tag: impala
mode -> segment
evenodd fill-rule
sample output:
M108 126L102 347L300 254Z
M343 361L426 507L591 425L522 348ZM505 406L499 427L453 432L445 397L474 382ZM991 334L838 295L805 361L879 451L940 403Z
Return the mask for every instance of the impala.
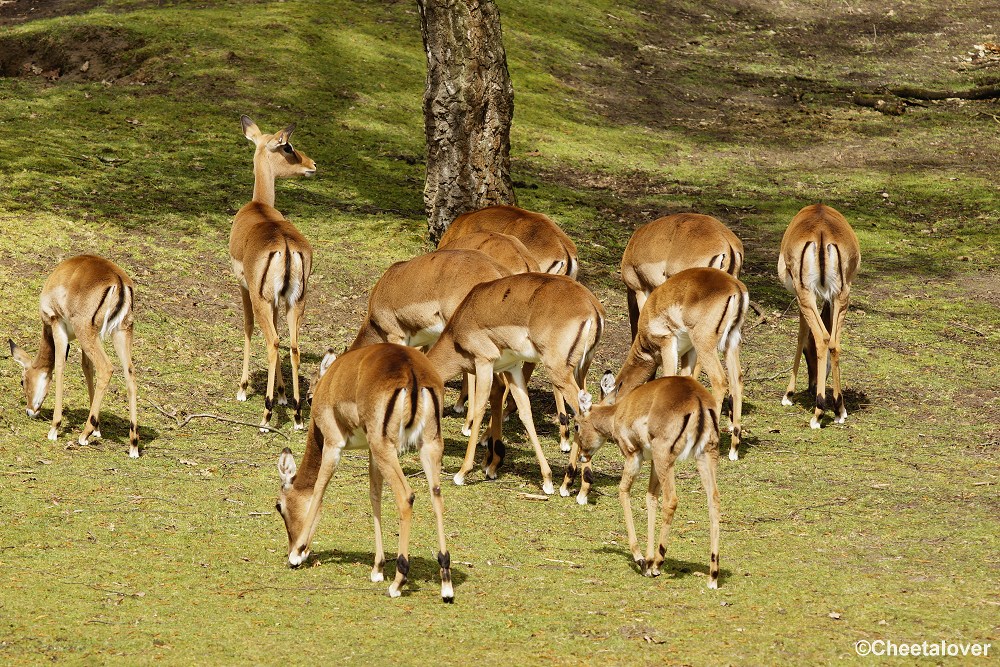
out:
M345 449L369 449L369 485L375 532L375 556L370 581L383 581L385 559L381 527L381 499L384 480L389 482L399 514L399 547L395 577L387 592L391 598L400 596L409 571L409 534L415 496L399 463L399 455L412 448L419 449L421 463L428 482L437 525L442 600L450 604L454 599L449 553L445 539L440 478L444 446L440 427L443 382L423 354L409 347L392 344L378 344L345 353L339 358L328 352L321 365L322 373L313 391L312 411L301 468L297 467L291 450L285 447L278 460L281 487L276 508L284 522L288 537L288 564L295 568L307 560L319 517L324 494Z
M657 577L666 555L666 542L678 501L674 478L674 463L693 455L707 496L710 521L710 560L708 588L718 588L719 563L720 502L716 479L719 450L719 424L713 396L693 378L675 376L656 379L639 387L615 403L598 405L588 410L591 396L581 393L580 404L586 416L579 420L578 440L582 458L588 462L605 440L615 440L626 459L619 488L619 498L623 508L631 553L643 576ZM651 460L652 466L646 498L648 542L645 556L641 553L636 536L630 501L630 491L645 459ZM657 550L654 541L657 497L662 493L663 514Z
M579 268L576 245L548 216L512 206L497 205L460 215L450 224L439 242L439 247L445 247L459 237L476 232L488 231L504 233L518 238L532 255L540 272L565 275L575 279Z
M470 402L473 424L463 465L454 478L455 484L462 484L474 465L475 448L487 401L491 394L494 373L505 373L508 386L540 465L545 493L553 493L551 470L543 453L534 428L524 372L524 363L543 364L556 393L561 440L569 440L569 420L563 401L568 401L575 415L580 415L578 400L595 348L602 334L605 316L602 306L589 290L569 277L540 273L524 273L475 286L456 311L427 356L444 379L462 372L470 374ZM497 430L489 440L484 466L488 478L494 478L506 452Z
M274 207L276 178L311 176L316 172L316 162L291 146L290 139L294 124L274 134L263 134L250 118L242 115L241 122L244 134L256 147L253 160L254 186L252 200L238 211L232 225L229 247L233 271L239 283L243 305L245 339L242 374L236 400L247 401L251 344L255 317L265 339L268 359L268 377L265 398L265 412L260 426L267 427L271 419L277 383L278 404L287 404L281 366L277 325L279 313L283 310L288 325L293 389L294 429L303 429L298 372L300 359L298 337L304 311L308 279L311 272L312 249L305 237Z
M137 420L137 394L132 356L134 284L127 274L112 261L93 255L82 255L65 260L57 265L43 286L40 301L40 311L43 327L38 353L34 359L9 339L12 357L23 368L22 379L28 415L36 418L54 375L56 388L52 423L48 436L49 440L57 440L62 421L63 401L63 374L71 340L78 339L82 353L82 365L90 399L90 413L78 441L80 445L86 445L90 437L101 438L99 416L100 408L112 374L112 365L101 342L110 336L122 366L128 394L130 423L129 457L136 458L140 455Z
M816 398L814 413L810 423L811 428L820 428L820 419L825 409L829 408L836 414L835 423L844 423L847 413L842 393L840 370L841 336L848 309L851 284L860 265L860 247L856 234L845 218L832 207L818 204L802 208L793 219L783 236L778 262L778 276L787 289L796 295L800 316L797 348L789 382L781 403L791 406L800 358L805 350L813 355L807 359L810 393L814 393ZM826 401L826 374L831 372L833 381L833 402ZM821 314L819 304L823 304Z
M628 290L628 304L632 338L636 337L639 315L644 303L654 289L678 272L695 267L711 267L723 270L735 277L739 277L744 257L743 245L738 237L716 218L706 215L690 213L680 213L659 218L637 229L628 242L621 263L621 276Z

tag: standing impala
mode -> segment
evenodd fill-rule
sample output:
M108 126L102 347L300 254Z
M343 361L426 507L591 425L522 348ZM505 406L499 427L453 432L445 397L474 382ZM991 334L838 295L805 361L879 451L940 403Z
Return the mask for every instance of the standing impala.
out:
M294 125L273 134L263 134L252 120L245 115L240 118L244 134L256 147L253 161L255 182L252 200L238 211L232 225L229 247L233 271L239 283L243 305L245 342L242 374L237 400L246 401L249 381L249 364L255 315L265 339L268 361L268 377L265 398L265 412L260 426L268 426L272 415L276 382L279 404L287 404L281 368L277 323L282 304L289 332L293 390L294 429L303 429L298 372L300 358L298 336L305 305L307 282L311 272L312 249L305 237L274 207L276 178L311 176L317 171L314 161L293 147L289 142Z
M568 277L541 273L525 273L511 276L479 285L472 289L448 323L438 341L428 353L428 358L444 379L462 372L470 374L470 400L473 422L464 462L453 481L460 485L474 466L475 449L487 402L491 394L494 373L506 373L508 386L540 465L545 493L553 493L551 473L534 428L524 372L525 363L543 364L556 394L561 440L569 440L569 419L563 403L568 400L575 415L580 415L578 400L595 348L602 334L605 315L601 304L587 288ZM494 478L506 451L496 432L489 442L484 467L488 478Z
M632 338L636 337L639 314L650 293L669 278L682 270L697 267L711 267L721 269L738 279L744 258L743 245L739 238L720 221L712 216L690 213L680 213L659 218L637 229L630 239L623 254L621 265L622 279L628 289L628 304Z
M678 501L674 478L674 463L693 455L707 496L710 521L710 563L708 588L718 588L719 564L720 502L716 479L718 459L719 429L715 400L702 385L692 378L675 376L656 379L639 387L614 404L594 406L579 422L578 440L582 459L588 462L604 441L615 440L626 458L619 490L631 552L643 576L658 577L666 552L666 542ZM630 502L630 491L645 459L651 460L652 466L646 498L648 543L645 556L641 553L636 536ZM662 492L663 515L657 550L654 541L657 497ZM587 393L580 396L581 406L588 406L591 400Z
M796 295L800 314L797 348L789 381L782 403L791 406L800 358L805 350L812 353L812 359L807 359L810 392L815 394L815 410L809 425L813 428L820 428L820 418L827 407L836 414L835 421L843 424L847 415L842 393L840 370L841 336L848 309L851 284L858 270L860 259L860 247L856 234L843 215L832 207L817 204L802 208L791 222L783 237L777 266L779 278L788 290ZM833 402L826 401L826 372L832 372L833 386ZM818 302L824 303L821 315Z
M390 484L400 517L399 549L394 580L388 590L389 597L399 597L409 571L409 537L414 495L397 456L412 448L419 449L421 462L430 490L437 526L442 601L454 602L449 555L444 530L440 475L444 445L440 428L443 382L424 355L412 348L391 344L378 344L345 353L340 359L328 352L321 365L321 376L314 389L311 419L301 468L297 467L290 449L285 448L278 459L281 488L276 508L284 521L288 537L288 563L295 568L308 559L310 546L318 523L323 496L345 449L368 449L370 494L375 528L375 559L370 581L382 582L385 560L381 527L381 499L384 480Z
M540 272L564 275L576 279L579 267L576 245L548 216L512 206L497 205L460 215L450 224L439 242L439 247L445 247L458 238L467 234L486 231L498 232L518 238L534 258Z
M40 309L43 328L38 354L34 359L9 339L12 357L23 368L22 383L27 403L27 415L37 417L53 375L56 383L55 404L48 439L57 440L62 421L63 399L63 374L71 340L76 337L82 350L82 365L90 399L90 413L78 441L80 445L86 445L90 437L101 438L99 416L101 404L112 374L112 365L102 345L103 339L110 336L122 366L128 394L130 423L130 457L137 458L140 454L137 421L137 393L132 360L134 284L127 274L112 261L93 255L82 255L62 261L47 279L41 292Z

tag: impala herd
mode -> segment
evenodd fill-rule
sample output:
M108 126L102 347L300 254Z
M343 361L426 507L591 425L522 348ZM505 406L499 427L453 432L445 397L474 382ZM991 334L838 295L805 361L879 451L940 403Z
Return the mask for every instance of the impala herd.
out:
M548 217L511 206L494 206L458 216L446 231L436 251L390 266L370 292L368 311L350 348L339 357L329 350L309 387L311 413L300 467L287 447L277 460L281 484L277 507L288 534L288 565L297 567L308 558L326 489L345 449L367 449L376 552L370 580L382 582L385 559L381 530L382 484L388 480L400 517L398 557L389 596L400 596L409 571L409 531L414 497L398 455L416 448L428 483L437 523L442 600L455 599L443 521L442 476L444 381L461 375L464 389L454 409L461 414L467 396L466 454L453 482L463 485L472 470L488 403L490 418L482 466L487 478L495 478L506 453L501 434L504 417L515 409L538 458L543 492L553 494L552 472L535 432L527 384L535 367L543 366L556 400L561 450L570 454L560 494L567 497L578 474L582 479L577 501L585 505L592 480L591 459L604 440L615 440L626 460L619 490L632 554L642 575L657 576L666 554L666 540L677 503L673 467L676 460L694 457L708 498L711 548L708 586L718 587L719 495L716 483L721 417L727 412L730 420L730 459L737 460L741 436L743 381L740 363L741 331L750 303L746 286L738 279L745 258L742 242L715 217L686 213L665 216L638 229L625 248L620 271L627 288L632 344L619 374L604 372L598 404L587 391L586 376L605 327L605 309L577 278L579 262L575 243ZM303 429L298 337L309 289L313 250L307 240L275 207L275 179L314 175L316 163L289 143L294 126L266 135L245 115L241 118L243 135L255 145L253 197L233 219L229 250L244 307L244 356L237 400L247 401L252 334L256 322L265 337L268 371L261 430L269 430L274 404L292 404L294 430ZM117 265L102 257L83 255L60 262L45 283L39 300L43 332L35 358L9 340L12 357L23 369L22 383L29 416L37 417L53 376L57 390L49 439L57 440L62 423L63 373L71 339L79 339L91 410L78 443L100 437L99 410L113 370L101 341L110 336L123 368L129 403L131 457L139 457L135 377L131 361L134 283ZM841 213L818 203L801 209L784 233L778 259L778 277L797 298L800 314L798 342L784 403L791 405L800 355L806 357L810 395L816 396L811 428L819 428L823 412L830 408L839 424L846 418L840 373L840 344L851 288L861 258L857 237ZM646 498L648 537L646 553L639 551L630 504L630 489L645 459L653 464ZM286 397L277 329L282 312L289 332L292 398ZM657 499L663 499L659 540L654 540ZM712 392L696 380L704 367ZM832 374L832 400L826 397L826 374Z

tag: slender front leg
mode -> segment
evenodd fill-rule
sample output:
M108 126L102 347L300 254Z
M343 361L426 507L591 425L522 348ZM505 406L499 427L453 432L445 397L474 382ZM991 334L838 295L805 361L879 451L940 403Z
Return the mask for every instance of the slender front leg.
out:
M792 397L795 391L797 374L801 357L806 346L809 329L804 317L800 312L798 337L797 346L790 377L785 393L782 398L781 403L789 407L793 404Z
M272 306L265 302L260 302L255 305L255 316L265 339L268 361L268 377L265 395L265 409L264 416L261 422L261 427L268 427L273 414L276 373L280 373L279 362L279 340L274 325ZM261 432L267 432L267 428L261 428Z
M641 574L646 575L646 561L640 551L636 535L630 500L630 492L635 479L641 468L642 458L640 453L627 454L619 487L619 498L623 509L630 550Z
M48 434L48 439L53 441L57 440L62 418L63 392L63 376L69 344L68 337L64 325L57 323L51 327L53 336L54 350L54 366L53 371L55 378L55 393L54 408L51 428Z
M534 449L542 473L542 488L545 495L554 493L551 471L535 431L529 398L521 368L517 367L510 372L511 381L508 388L518 408L518 414Z
M842 392L840 366L841 336L846 319L849 303L850 287L848 283L833 300L831 321L832 325L830 349L834 405L830 406L836 415L835 423L843 423L846 419L847 413Z
M137 417L137 385L135 379L135 372L132 360L132 328L126 330L117 330L113 333L112 340L117 355L121 363L127 390L129 405L130 425L129 438L130 442L129 455L132 459L140 456Z
M457 485L463 485L465 477L474 467L474 460L479 431L483 419L493 380L493 374L492 363L488 361L481 362L477 360L475 366L475 376L470 378L470 388L471 408L473 415L473 428L471 429L465 458L459 472L455 474L453 482Z
M287 405L287 400L282 368L280 345L277 349L278 355L276 365L275 384L274 393L276 405ZM276 335L278 331L278 304L277 302L271 307L272 319L272 325Z
M370 489L369 493L374 523L375 547L374 565L370 576L371 582L380 582L384 580L383 570L385 563L385 558L381 522L381 504L383 485L383 477L379 467L374 460L371 451L369 451L369 483Z
M504 398L506 394L506 388L510 381L508 373L504 373L499 376L494 376L489 398L490 412L490 423L484 439L486 447L486 452L483 462L483 468L487 479L496 479L498 470L504 459L506 450L502 435Z
M645 499L647 514L647 545L645 561L647 566L644 576L653 577L659 576L659 564L656 560L654 547L657 507L661 486L661 479L654 460L651 466L648 487Z
M240 288L243 304L244 328L244 347L243 364L240 384L237 396L237 400L242 402L247 400L247 391L249 383L249 365L251 353L251 342L254 326L254 312L249 290L241 285Z

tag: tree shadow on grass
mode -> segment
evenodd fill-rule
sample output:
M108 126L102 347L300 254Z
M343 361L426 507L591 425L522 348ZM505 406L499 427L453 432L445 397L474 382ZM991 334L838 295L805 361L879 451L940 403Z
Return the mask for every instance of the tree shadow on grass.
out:
M683 577L696 576L695 572L705 574L706 580L711 570L707 561L703 563L697 563L679 560L667 557L661 567L661 576L668 575L672 578L679 579ZM619 557L628 564L629 568L639 576L641 575L631 553L626 545L619 547L603 546L595 551L599 553L609 554ZM720 568L719 579L720 588L726 580L732 576L732 571L724 568ZM669 549L669 542L667 548Z
M422 550L423 545L414 545L411 540L411 551L409 559L410 568L407 578L407 583L403 588L403 596L421 592L425 584L436 588L440 585L440 567L436 559L413 555L414 546ZM362 563L371 567L374 561L374 552L348 551L333 549L313 552L310 558L326 565L348 565ZM385 580L381 582L372 582L372 587L388 587L396 575L396 561L387 549L384 571ZM453 585L457 590L467 578L467 573L453 561L451 571Z
M90 439L87 447L94 447L99 450L113 449L119 446L127 452L130 445L130 423L128 419L108 412L102 405L100 421L101 439ZM60 438L72 437L74 441L79 437L89 416L89 409L80 409L64 410L62 424L60 431ZM140 443L140 451L160 437L160 430L142 424L143 413L140 409L138 431ZM46 421L51 422L52 412L48 411Z
M842 393L848 415L866 412L870 404L867 394L862 390L851 388L843 388ZM815 390L807 388L793 394L791 398L793 405L797 405L811 413L815 406ZM822 426L827 426L833 423L834 415L828 408L821 420ZM829 405L833 405L833 391L828 383L826 394L826 400Z

